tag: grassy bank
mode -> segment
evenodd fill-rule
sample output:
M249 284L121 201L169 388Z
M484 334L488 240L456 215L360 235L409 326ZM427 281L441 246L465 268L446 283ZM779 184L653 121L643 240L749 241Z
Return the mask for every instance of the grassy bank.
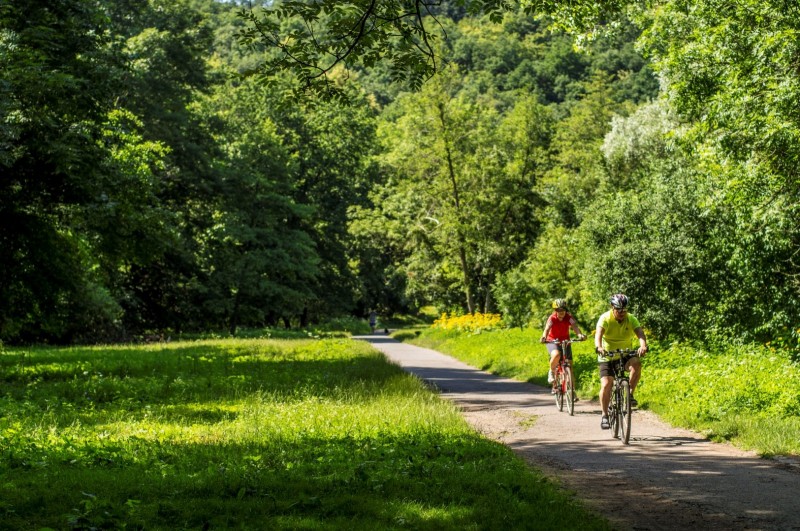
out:
M800 455L800 367L788 353L762 346L741 345L714 352L686 344L677 344L667 349L655 347L644 359L643 377L635 395L641 407L650 409L674 424L701 432L716 440L726 440L764 455ZM447 353L478 368L501 375L546 386L547 356L545 347L538 342L540 331L515 329L485 331L479 334L429 328L418 334L399 332L398 338ZM599 381L592 341L573 344L574 362L580 396L586 399L597 398Z
M539 528L607 529L607 524L591 515L516 458L506 447L474 434L451 404L444 402L364 343L345 339L294 340L228 339L118 347L5 349L0 356L0 527L19 530L112 528L147 529L440 529Z

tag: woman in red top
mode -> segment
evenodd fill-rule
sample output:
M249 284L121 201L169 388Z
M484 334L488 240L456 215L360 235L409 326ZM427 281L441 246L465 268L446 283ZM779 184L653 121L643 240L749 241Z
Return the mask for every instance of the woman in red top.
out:
M571 314L567 312L567 305L565 299L557 299L552 302L553 311L546 323L540 342L546 344L550 357L550 369L548 373L548 383L554 384L554 378L553 374L560 361L558 345L549 342L557 340L570 340L570 327L574 330L579 339L583 340L586 336L581 331L577 322ZM568 359L572 359L571 345L567 344L562 347L565 355Z

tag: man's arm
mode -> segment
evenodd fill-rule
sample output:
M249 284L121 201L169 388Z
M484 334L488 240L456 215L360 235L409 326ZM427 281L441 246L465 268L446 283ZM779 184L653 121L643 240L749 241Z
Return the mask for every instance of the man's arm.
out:
M640 326L634 330L634 332L639 340L640 346L638 350L639 355L642 356L648 351L648 346L646 337L644 332L642 328Z
M595 348L598 353L602 353L603 351L602 345L602 341L605 330L601 325L596 328L595 339Z

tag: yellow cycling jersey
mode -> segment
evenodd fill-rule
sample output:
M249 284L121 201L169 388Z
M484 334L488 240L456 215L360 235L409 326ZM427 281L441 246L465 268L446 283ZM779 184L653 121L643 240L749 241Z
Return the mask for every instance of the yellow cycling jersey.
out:
M632 339L637 337L635 330L641 326L637 318L627 313L623 320L619 322L612 316L612 311L608 311L599 318L597 324L597 328L603 328L604 332L602 342L603 349L607 351L611 350L626 349L632 348ZM608 357L598 356L598 361L610 361L618 356Z

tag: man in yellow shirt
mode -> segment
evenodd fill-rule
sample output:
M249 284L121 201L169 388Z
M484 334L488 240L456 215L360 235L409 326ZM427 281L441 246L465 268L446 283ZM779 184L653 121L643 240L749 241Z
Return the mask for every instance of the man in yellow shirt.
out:
M647 340L643 330L637 318L628 313L629 299L625 294L615 294L610 297L611 309L600 317L597 322L595 338L595 346L598 356L598 363L601 382L600 397L602 412L601 429L609 429L608 409L613 380L613 364L618 364L622 362L619 355L613 356L608 355L609 351L631 348L631 342L633 338L638 338L639 342L638 354L643 357L648 349ZM630 372L629 378L631 394L631 405L636 407L637 401L632 397L641 374L641 365L639 357L632 357L626 363L625 370Z

